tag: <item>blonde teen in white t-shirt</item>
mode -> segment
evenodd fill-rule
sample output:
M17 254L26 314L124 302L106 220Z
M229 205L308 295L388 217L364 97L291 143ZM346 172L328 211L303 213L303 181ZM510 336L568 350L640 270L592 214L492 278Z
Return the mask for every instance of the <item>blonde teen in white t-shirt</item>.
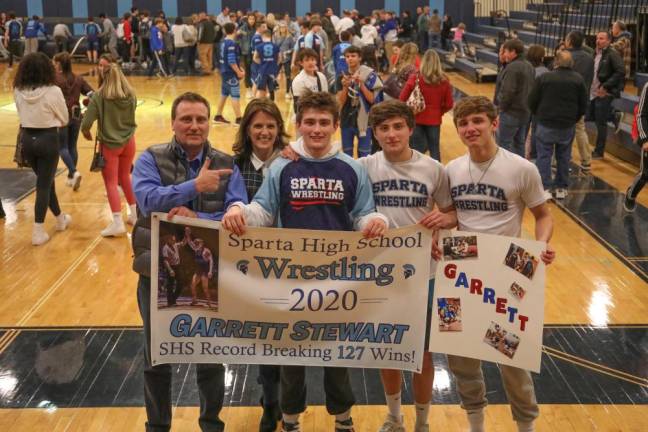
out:
M444 168L439 162L409 147L409 140L415 126L414 116L410 108L403 102L396 100L390 100L373 106L369 114L369 123L380 146L382 151L358 160L367 170L372 183L376 210L388 218L390 229L420 223L431 229L450 228L456 226L456 217L449 191L448 178ZM416 409L416 416L414 432L429 432L428 419L434 373L434 368L431 352L425 352L421 374L413 374L413 390ZM380 370L389 413L380 431L405 432L401 411L401 393L402 371L391 370ZM432 301L436 261L432 260L430 273L429 302Z
M541 253L541 260L547 265L555 259L555 253L549 245L553 229L553 220L545 200L540 176L536 167L528 161L498 146L492 137L498 122L495 106L486 97L465 97L454 106L454 120L460 139L468 149L468 153L450 162L447 167L451 194L457 213L459 230L520 237L522 220L525 208L529 208L535 219L535 239L547 243L547 249ZM485 385L480 360L448 355L449 366L455 376L463 407L467 412L471 432L484 432L484 409L487 405ZM533 431L533 423L539 414L532 378L528 371L505 365L499 365L504 386L519 432Z

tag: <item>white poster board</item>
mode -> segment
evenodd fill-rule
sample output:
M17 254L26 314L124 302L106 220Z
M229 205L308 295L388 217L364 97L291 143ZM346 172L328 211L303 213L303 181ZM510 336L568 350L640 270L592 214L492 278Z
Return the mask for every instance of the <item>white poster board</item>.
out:
M536 372L540 371L544 309L545 266L540 259L540 254L546 247L545 243L525 239L466 232L443 232L440 236L439 245L444 254L437 268L429 347L431 351L485 360L518 367Z

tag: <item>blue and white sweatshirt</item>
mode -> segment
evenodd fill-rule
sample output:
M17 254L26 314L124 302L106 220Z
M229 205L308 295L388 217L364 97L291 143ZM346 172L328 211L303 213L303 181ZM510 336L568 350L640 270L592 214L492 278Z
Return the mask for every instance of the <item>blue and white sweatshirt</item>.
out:
M251 226L272 226L275 221L277 227L343 231L362 230L371 219L380 218L388 224L387 218L376 212L371 183L365 168L352 158L339 151L339 146L335 146L329 153L320 158L314 158L308 154L301 138L292 146L300 155L298 162L280 158L273 162L266 177L251 204L243 206L246 221Z

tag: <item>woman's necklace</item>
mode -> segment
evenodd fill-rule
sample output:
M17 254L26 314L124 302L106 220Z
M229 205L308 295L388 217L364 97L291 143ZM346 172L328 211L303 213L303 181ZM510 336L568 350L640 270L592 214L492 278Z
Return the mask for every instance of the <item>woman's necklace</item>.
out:
M495 154L490 160L485 170L482 174L476 184L474 180L471 171L471 159L469 155L468 161L468 165L470 178L473 186L477 184L481 183L481 181L484 177L493 163L499 151L499 147L498 147Z

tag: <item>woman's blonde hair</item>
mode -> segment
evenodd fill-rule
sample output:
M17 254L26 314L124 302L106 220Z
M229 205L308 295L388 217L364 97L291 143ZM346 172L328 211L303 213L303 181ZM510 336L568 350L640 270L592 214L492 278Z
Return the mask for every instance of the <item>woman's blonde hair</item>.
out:
M273 13L268 13L265 20L267 25L270 27L274 27L276 20L276 19Z
M116 99L137 98L133 88L129 83L123 73L120 66L116 63L111 63L107 72L105 73L103 83L101 87L98 91L105 99Z
M425 52L421 62L420 73L426 83L431 84L439 84L442 80L448 80L442 68L440 59L436 51L430 49Z
M415 44L410 42L403 45L400 50L397 61L394 67L395 72L398 73L405 67L409 65L415 65L416 58L418 54L418 46Z
M282 21L280 21L278 25L275 28L275 32L278 36L289 36L290 33L287 25ZM285 35L283 33L282 35L282 30L285 30Z

